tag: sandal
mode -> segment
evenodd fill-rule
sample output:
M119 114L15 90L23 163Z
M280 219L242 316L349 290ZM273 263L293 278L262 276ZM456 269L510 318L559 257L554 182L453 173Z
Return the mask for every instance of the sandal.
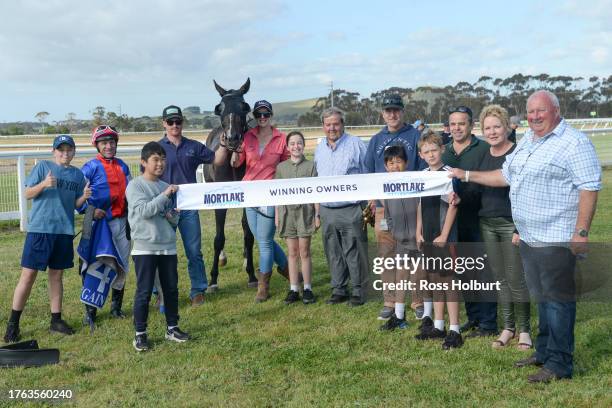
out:
M492 342L492 348L497 349L499 349L505 347L514 339L515 335L515 329L504 329L498 339ZM507 331L511 333L511 337L508 338L506 342L505 341L501 340L503 336L505 331Z
M519 342L517 345L517 349L521 350L522 351L527 351L534 348L533 347L533 346L529 333L524 332L526 333L520 333L519 336ZM521 336L522 336L524 335L526 336L528 341L522 340L521 341Z

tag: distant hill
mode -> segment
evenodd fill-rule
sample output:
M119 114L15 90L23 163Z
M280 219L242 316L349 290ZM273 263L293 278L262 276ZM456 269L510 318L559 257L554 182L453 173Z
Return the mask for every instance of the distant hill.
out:
M310 98L312 99L307 99L295 101L273 103L274 115L274 121L279 124L296 124L298 116L303 114L311 109L319 98Z

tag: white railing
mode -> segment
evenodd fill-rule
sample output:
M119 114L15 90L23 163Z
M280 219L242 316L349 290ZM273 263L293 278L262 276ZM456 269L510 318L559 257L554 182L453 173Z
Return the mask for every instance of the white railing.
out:
M10 151L0 152L0 220L20 219L20 229L24 231L27 225L27 218L29 203L25 196L26 169L31 169L37 160L52 160L50 151L42 151L24 150L22 151ZM118 148L118 154L136 175L139 171L141 144L139 147ZM85 161L95 156L98 152L93 148L78 149L72 164L80 167Z
M612 118L585 118L583 119L567 119L567 122L581 129L586 128L590 129L605 128L612 128ZM0 139L23 139L42 138L55 136L50 134L29 134L27 135L0 135ZM284 132L297 131L307 132L312 131L321 131L321 126L299 127L292 127L278 126L278 129ZM121 136L143 136L150 135L158 136L163 133L163 129L158 131L136 132L121 132ZM378 124L374 125L346 126L346 130L350 133L350 129L360 130L371 129L376 130L380 129L383 125ZM192 134L207 134L213 129L202 129L198 130L190 129L182 132L187 135ZM76 134L70 134L75 138L91 138L91 133L78 133ZM434 128L441 128L443 123L427 123L428 126Z
M34 165L37 160L52 160L50 148L47 144L45 150L14 150L0 151L0 220L20 220L20 226L23 231L27 226L28 201L25 197L25 186L26 176ZM139 174L141 148L144 142L134 142L125 147L126 143L119 147L117 155L127 163L133 175ZM78 148L72 164L79 167L86 161L98 154L95 148ZM606 133L612 133L612 119L606 128L597 128L585 129L582 131L593 137ZM599 158L603 166L612 166L612 155L602 151ZM316 139L321 141L322 135L312 136L308 139ZM366 143L372 135L360 136ZM590 120L592 124L597 123L608 123L601 120ZM198 171L198 181L202 181L201 167ZM32 145L13 145L17 147L23 146L25 148ZM304 130L306 128L291 128ZM380 126L374 127L377 131ZM361 129L370 127L357 127ZM519 132L518 136L523 135Z

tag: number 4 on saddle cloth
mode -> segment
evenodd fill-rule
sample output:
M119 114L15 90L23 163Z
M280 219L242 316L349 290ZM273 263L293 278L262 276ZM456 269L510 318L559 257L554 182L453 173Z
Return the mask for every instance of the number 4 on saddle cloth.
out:
M113 240L111 230L106 219L95 220L92 224L91 215L86 213L84 223L83 233L77 250L80 260L79 272L83 278L83 285L80 299L83 303L98 308L102 308L108 296L111 286L117 289L122 288L125 281L127 261L122 259ZM88 225L92 225L91 229L85 227Z

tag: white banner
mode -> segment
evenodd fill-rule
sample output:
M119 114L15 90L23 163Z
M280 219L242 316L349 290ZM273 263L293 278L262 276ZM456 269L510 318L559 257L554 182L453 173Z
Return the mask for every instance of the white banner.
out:
M269 206L309 203L360 201L378 199L392 199L449 194L452 190L452 184L447 171L416 171L410 172L379 173L350 175L254 181L181 184L177 194L177 208L184 210L234 208Z

